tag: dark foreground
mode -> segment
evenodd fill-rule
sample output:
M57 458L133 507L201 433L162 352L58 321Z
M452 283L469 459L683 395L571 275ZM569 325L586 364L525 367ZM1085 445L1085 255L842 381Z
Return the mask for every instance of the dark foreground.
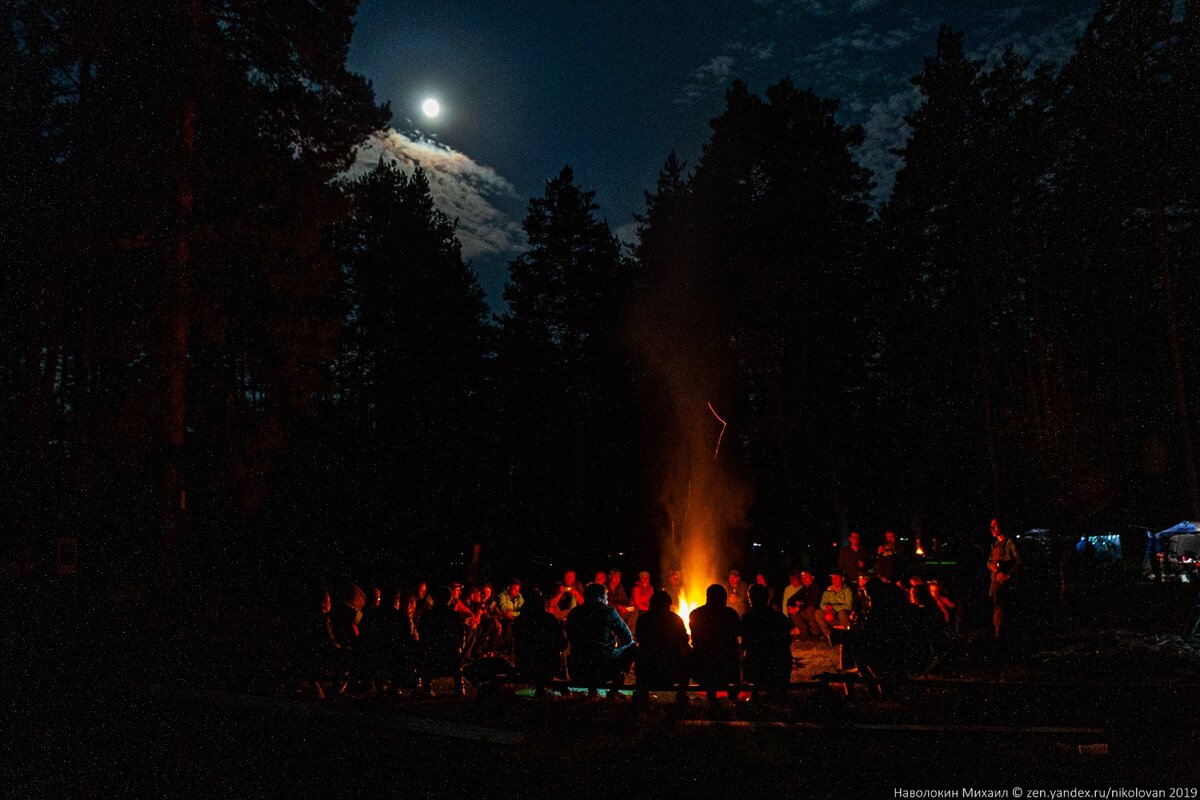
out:
M0 708L7 735L0 752L0 797L555 797L836 797L896 797L895 790L941 788L1194 787L1200 784L1200 673L1196 649L1171 635L1192 597L1170 605L1136 587L1125 587L1114 604L1108 588L1048 613L1020 660L996 659L981 631L968 632L936 674L880 699L854 688L849 699L806 685L781 703L723 701L711 710L696 695L681 709L666 695L640 710L628 699L590 702L578 696L537 701L510 689L487 698L415 700L365 696L317 702L283 687L228 680L214 673L200 650L185 650L179 664L135 667L91 633L88 653L52 648L33 677L9 686ZM812 645L798 650L799 682L828 667L829 654Z
M387 724L394 711L377 707L338 708L320 718L306 717L303 703L279 698L260 708L226 708L209 696L195 700L138 695L94 705L55 704L24 710L6 759L11 763L6 794L16 797L320 797L364 795L407 797L622 797L642 793L680 797L755 796L830 796L845 789L864 797L892 797L894 788L1143 785L1196 785L1195 729L1168 709L1145 706L1143 719L1162 723L1135 726L1125 734L1107 728L1104 747L1087 734L867 730L844 726L848 721L896 715L901 701L884 705L877 714L854 712L824 728L768 727L769 710L725 708L714 714L700 714L695 701L683 721L669 708L636 713L628 701L555 700L541 706L515 698L450 710L445 700L409 706L404 713L423 720L462 717L442 732L397 730ZM478 741L479 728L519 734L519 741ZM729 726L740 719L752 723L749 727Z

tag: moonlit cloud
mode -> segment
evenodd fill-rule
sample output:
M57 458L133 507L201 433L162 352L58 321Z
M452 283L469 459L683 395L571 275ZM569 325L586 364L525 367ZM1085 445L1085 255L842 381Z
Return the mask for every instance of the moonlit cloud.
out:
M709 62L697 68L693 75L694 80L702 81L712 78L719 79L723 79L729 76L735 63L735 59L731 56L723 56L715 57Z
M714 57L694 70L688 83L684 85L680 93L672 101L679 105L689 105L696 101L721 91L727 83L737 62L736 57L729 55L720 55ZM737 49L745 46L733 43L727 46L728 49Z
M875 186L874 193L877 198L885 199L891 194L896 174L903 165L902 158L890 151L903 146L912 131L904 119L913 113L920 105L921 95L916 86L910 86L868 106L863 124L864 141L856 153L859 162L874 173ZM866 105L860 100L854 100L860 107Z
M355 163L347 173L353 177L373 169L382 157L385 162L394 162L409 171L419 166L424 170L429 181L431 195L438 209L458 222L457 236L462 245L464 258L470 259L483 255L510 255L523 249L525 241L521 226L496 204L520 199L512 184L490 167L478 163L465 154L418 134L415 138L394 129L388 129L372 135L359 148Z
M1090 11L1063 18L1059 23L1030 33L1012 33L995 38L968 54L971 58L981 59L990 65L997 63L1007 47L1011 47L1017 56L1030 60L1033 64L1048 63L1060 68L1069 60L1074 51L1076 41L1084 33L1091 15Z

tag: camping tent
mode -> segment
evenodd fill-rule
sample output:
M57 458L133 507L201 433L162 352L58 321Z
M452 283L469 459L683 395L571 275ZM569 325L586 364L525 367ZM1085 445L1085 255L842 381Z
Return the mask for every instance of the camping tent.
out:
M1180 563L1191 563L1200 559L1200 523L1185 521L1154 534L1154 538L1158 551L1165 554L1168 560Z

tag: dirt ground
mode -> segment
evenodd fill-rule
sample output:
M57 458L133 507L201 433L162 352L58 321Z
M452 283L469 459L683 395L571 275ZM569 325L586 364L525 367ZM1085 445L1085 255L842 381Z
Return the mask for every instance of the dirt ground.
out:
M0 797L325 797L358 796L510 798L680 795L691 798L754 794L893 797L895 790L946 787L1196 786L1200 771L1194 752L1200 733L1200 647L1179 637L1196 598L1186 588L1131 584L1079 587L1064 600L1047 594L1026 597L1026 637L1019 652L999 652L988 639L985 617L973 616L935 672L875 696L852 684L848 697L835 690L799 687L782 703L724 698L712 709L698 695L683 707L660 695L647 710L628 699L588 701L582 695L538 701L510 688L482 698L417 700L363 694L318 702L253 673L251 659L200 642L178 650L175 664L123 658L130 632L63 625L47 643L41 670L19 675L3 698L6 742L0 749ZM801 682L837 668L837 651L821 640L796 641L794 680ZM213 665L238 663L239 680Z

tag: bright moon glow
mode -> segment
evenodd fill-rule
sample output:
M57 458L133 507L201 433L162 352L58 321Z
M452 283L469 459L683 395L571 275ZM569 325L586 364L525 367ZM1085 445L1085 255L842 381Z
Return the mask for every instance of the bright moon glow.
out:
M440 112L440 103L435 99L429 98L424 100L421 107L424 114L428 117L437 117Z

